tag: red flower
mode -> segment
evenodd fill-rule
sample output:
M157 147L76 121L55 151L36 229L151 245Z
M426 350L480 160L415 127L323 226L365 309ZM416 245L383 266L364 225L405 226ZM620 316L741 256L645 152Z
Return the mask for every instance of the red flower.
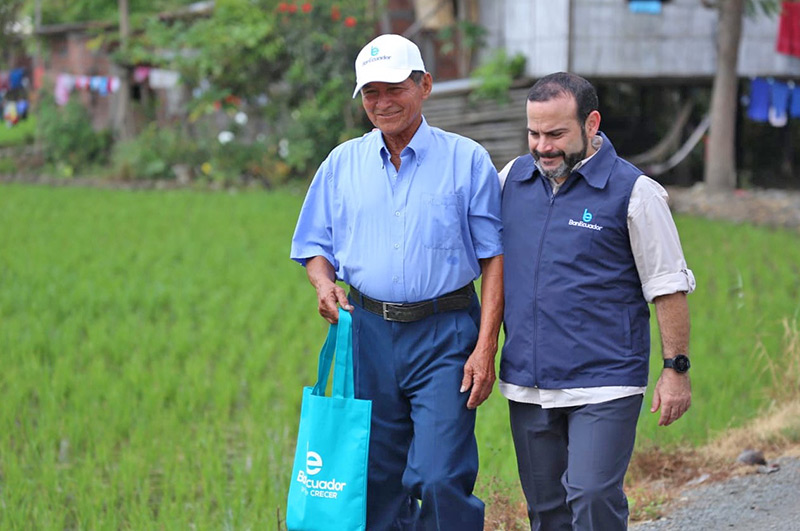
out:
M351 28L356 26L357 22L356 18L352 16L347 16L344 21L344 25Z
M305 13L309 13L312 9L312 4L309 2L305 2L301 7L302 12Z
M280 2L278 5L278 12L285 13L289 11L289 6L287 2Z
M293 14L297 12L297 6L294 4L289 4L288 7L288 11Z
M331 9L331 18L333 21L337 21L341 19L341 14L340 10L338 6L333 6Z

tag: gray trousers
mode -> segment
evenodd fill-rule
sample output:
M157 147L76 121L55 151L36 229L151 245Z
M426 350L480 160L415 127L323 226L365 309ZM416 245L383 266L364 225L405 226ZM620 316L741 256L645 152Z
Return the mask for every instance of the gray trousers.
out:
M522 488L526 498L532 530L555 531L626 530L629 515L627 499L623 491L623 481L633 450L636 426L644 395L636 395L603 403L572 407L545 409L537 405L509 401L511 430L515 446Z

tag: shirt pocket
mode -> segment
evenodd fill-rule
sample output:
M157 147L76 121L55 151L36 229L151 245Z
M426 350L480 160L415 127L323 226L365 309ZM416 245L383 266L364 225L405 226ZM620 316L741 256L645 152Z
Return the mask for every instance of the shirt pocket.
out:
M446 250L459 249L463 247L461 232L461 226L462 208L459 194L422 194L422 209L421 214L423 231L422 238L425 248Z

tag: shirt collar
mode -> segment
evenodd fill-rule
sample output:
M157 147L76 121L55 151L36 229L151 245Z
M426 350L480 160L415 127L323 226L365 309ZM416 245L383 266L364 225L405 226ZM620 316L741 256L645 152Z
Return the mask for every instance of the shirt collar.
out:
M592 155L578 163L573 170L583 177L589 185L600 190L605 187L609 179L613 167L617 158L617 154L613 146L604 133L598 131L598 135L593 140L594 143L599 137L601 144L599 149Z
M424 116L422 116L422 122L409 143L404 150L409 149L414 153L417 165L421 163L426 155L431 145L432 139L432 133L431 128L428 124ZM379 130L375 132L378 139L380 153L383 160L386 161L390 156L389 150L386 146L382 135Z
M596 152L577 163L571 170L571 174L576 173L583 177L587 182L591 186L598 189L604 188L609 178L613 166L617 158L617 154L611 142L604 133L600 132L592 139L592 142L601 144ZM536 164L535 169L528 178L533 178L538 175L544 176ZM518 180L527 180L523 177Z

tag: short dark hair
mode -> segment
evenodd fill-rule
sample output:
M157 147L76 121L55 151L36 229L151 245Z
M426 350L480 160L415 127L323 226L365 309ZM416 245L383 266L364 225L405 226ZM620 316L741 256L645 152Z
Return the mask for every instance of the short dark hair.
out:
M415 70L413 71L412 71L409 77L416 85L420 85L423 78L425 74L425 72L419 70Z
M531 102L545 102L561 96L572 96L576 102L578 123L583 124L590 113L598 109L599 105L597 93L593 85L585 79L577 75L565 72L558 72L540 78L529 91L527 100Z

